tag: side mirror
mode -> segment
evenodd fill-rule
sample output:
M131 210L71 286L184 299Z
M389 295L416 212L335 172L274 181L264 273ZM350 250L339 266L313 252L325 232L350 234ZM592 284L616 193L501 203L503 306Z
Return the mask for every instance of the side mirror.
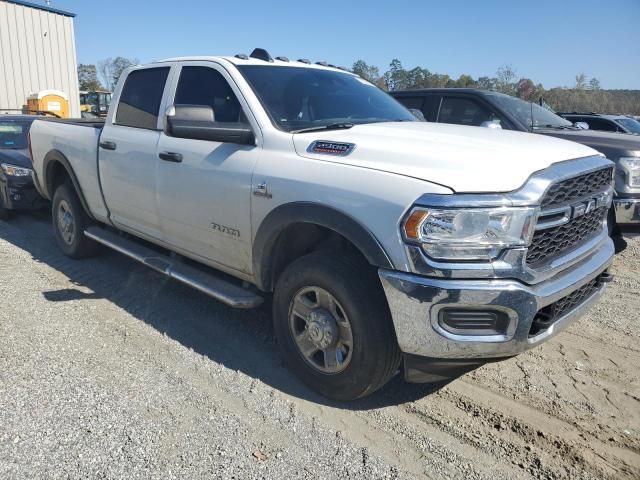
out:
M422 112L423 111L417 110L419 109L409 108L411 109L407 109L413 114L413 116L420 121L425 122L426 122L426 120Z
M501 124L497 121L485 121L480 124L480 127L484 127L485 128L501 130L502 128Z
M166 133L172 137L246 145L255 145L255 135L248 124L233 122L216 122L213 109L209 106L197 105L175 105L168 110L166 118Z
M583 130L589 130L589 124L585 122L579 121L580 122L575 122L574 125L576 127Z

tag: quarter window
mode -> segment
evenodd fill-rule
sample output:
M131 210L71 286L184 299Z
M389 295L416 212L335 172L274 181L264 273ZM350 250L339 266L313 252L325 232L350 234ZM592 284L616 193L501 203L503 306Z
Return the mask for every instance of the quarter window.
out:
M157 129L158 118L162 97L169 71L169 67L136 70L130 73L123 88L117 108L115 123L119 125L147 129Z
M220 73L211 67L189 67L182 68L174 100L175 105L200 105L209 106L213 109L215 122L245 122L239 101L228 83Z

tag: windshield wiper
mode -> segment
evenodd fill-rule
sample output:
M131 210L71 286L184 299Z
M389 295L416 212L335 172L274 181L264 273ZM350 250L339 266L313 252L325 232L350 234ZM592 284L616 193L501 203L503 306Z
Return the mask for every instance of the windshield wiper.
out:
M353 127L355 123L341 122L339 123L334 123L326 125L305 128L296 130L292 130L291 133L302 133L319 131L332 130L349 129Z

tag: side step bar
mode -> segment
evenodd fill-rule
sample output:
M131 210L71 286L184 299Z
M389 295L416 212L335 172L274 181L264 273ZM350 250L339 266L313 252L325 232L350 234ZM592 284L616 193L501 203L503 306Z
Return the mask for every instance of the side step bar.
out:
M167 276L190 286L226 304L235 308L247 309L259 306L264 299L259 295L216 276L187 265L180 263L169 257L161 254L139 243L102 228L93 226L85 229L85 235L89 238L129 257Z

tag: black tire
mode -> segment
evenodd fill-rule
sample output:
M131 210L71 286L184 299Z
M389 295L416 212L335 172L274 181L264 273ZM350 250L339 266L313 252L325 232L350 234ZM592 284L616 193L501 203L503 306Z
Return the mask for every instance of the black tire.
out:
M620 235L620 231L617 225L616 220L616 216L615 211L613 207L611 207L608 213L607 221L608 231L610 237L614 238Z
M78 259L91 257L97 255L100 250L100 245L84 235L84 231L92 222L84 210L72 185L68 183L62 183L56 190L53 197L52 206L52 219L54 234L58 245L65 255L71 258Z
M324 396L338 401L349 401L368 396L383 386L397 372L401 359L401 353L398 346L386 298L375 270L363 260L355 256L338 253L317 252L303 257L293 262L282 274L278 280L273 297L273 318L275 335L287 365L304 383ZM317 287L327 292L336 300L350 324L352 333L350 359L345 368L337 373L324 373L310 364L294 339L290 317L294 300L300 292ZM303 332L307 332L308 323Z

